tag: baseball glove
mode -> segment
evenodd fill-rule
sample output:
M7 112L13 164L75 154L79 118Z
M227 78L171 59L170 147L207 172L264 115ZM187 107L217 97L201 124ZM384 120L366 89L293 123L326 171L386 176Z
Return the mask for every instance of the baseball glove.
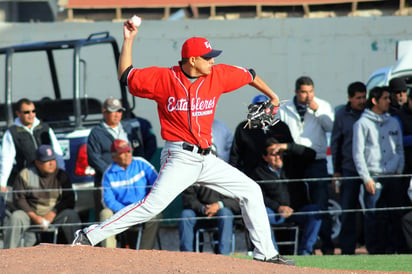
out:
M279 121L276 117L279 107L272 104L270 100L260 103L250 104L248 107L247 122L244 128L249 127L250 129L255 128L266 128L274 125Z

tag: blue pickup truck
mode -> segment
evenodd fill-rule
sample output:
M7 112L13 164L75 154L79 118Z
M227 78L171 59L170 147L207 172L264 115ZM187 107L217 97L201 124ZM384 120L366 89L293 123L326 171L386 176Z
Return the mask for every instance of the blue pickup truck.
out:
M119 49L116 40L106 32L90 34L87 38L70 40L48 41L8 46L0 49L0 67L4 67L4 88L0 106L0 138L8 127L14 122L15 104L20 98L25 97L33 101L36 105L37 117L41 120L48 123L54 130L63 150L66 169L70 175L76 194L76 208L79 213L88 211L94 207L92 190L94 170L88 165L86 144L91 128L98 124L102 118L102 105L104 98L101 91L93 87L93 83L97 81L108 81L107 88L112 96L120 98L125 108L124 117L126 119L134 117L132 111L135 105L133 97L129 95L132 107L128 101L126 88L120 84L117 78L117 66L119 58ZM32 81L32 90L22 92L19 86L20 81Z

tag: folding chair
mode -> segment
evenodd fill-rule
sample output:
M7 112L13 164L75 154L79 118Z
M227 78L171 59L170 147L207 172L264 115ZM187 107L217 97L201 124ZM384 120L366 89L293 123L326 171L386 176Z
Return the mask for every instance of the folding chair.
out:
M137 250L140 249L140 246L142 238L143 229L143 225L138 225L134 227L137 231L136 248ZM159 249L159 250L163 250L162 249L160 238L159 230L156 236L157 242Z
M293 223L282 223L284 224L275 225L271 225L271 227L275 235L277 245L280 246L292 246L293 248L293 255L297 255L298 253L299 228L299 226Z
M31 227L23 233L20 239L20 246L24 247L24 242L25 234L28 233L35 233L36 235L37 242L40 242L41 240L41 234L46 233L52 233L53 235L53 243L56 244L57 244L59 230L57 226L50 225L47 229L44 229L40 227Z
M198 228L195 232L195 251L198 252L202 252L203 250L203 246L205 246L205 244L210 244L213 250L215 251L215 247L219 244L219 240L215 240L215 235L219 232L219 228L217 227L211 227L209 228ZM235 228L233 228L233 230L231 240L231 253L234 254L235 252ZM208 235L208 237L204 236ZM206 238L208 238L208 242L207 240Z

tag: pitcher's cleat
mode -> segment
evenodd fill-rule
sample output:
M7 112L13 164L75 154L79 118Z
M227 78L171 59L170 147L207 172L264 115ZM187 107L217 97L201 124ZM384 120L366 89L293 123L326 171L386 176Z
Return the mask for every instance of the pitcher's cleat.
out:
M254 260L271 263L287 265L294 266L296 265L296 262L294 260L290 259L284 257L279 254L269 259L264 260L254 259Z
M91 243L84 232L80 229L75 232L75 236L74 240L72 244L72 246L77 245L87 245L91 246L92 245Z

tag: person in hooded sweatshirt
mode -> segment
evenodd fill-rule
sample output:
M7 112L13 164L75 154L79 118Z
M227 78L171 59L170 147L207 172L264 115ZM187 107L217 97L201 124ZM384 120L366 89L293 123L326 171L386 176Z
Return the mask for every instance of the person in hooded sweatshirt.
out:
M365 195L372 195L374 199L370 199L374 202L365 205L367 209L365 216L366 229L365 242L367 250L371 254L399 253L405 250L405 241L402 234L401 225L401 219L403 212L399 210L391 210L390 207L397 207L402 204L398 197L402 179L394 175L402 174L404 163L404 155L402 139L402 132L398 121L388 113L390 104L390 94L387 87L375 87L369 91L369 95L366 104L366 108L360 118L353 126L353 144L352 149L353 157L356 169L364 184L365 190ZM379 208L389 208L385 210L379 210Z

